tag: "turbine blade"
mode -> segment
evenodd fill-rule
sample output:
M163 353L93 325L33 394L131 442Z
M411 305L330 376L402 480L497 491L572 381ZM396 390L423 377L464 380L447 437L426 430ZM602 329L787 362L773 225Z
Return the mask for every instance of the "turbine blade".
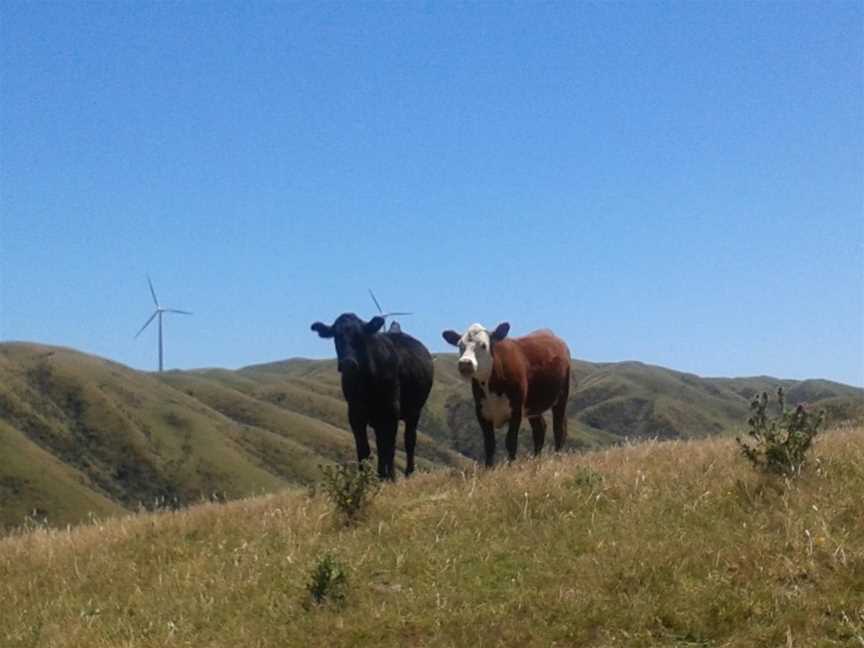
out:
M151 316L144 324L135 335L134 338L137 338L147 327L159 313L158 309L157 311L154 311L154 312Z
M383 310L380 304L375 296L373 292L370 287L369 292L369 293L375 304L378 309L379 313L383 315Z
M180 314L191 315L194 313L187 311L182 310L167 308L163 309L161 309L165 312L177 313Z
M154 303L157 307L158 309L159 305L158 300L151 280L148 274L147 277L148 283L150 290Z
M382 317L402 316L406 316L413 315L413 313L409 312L391 312L387 313L382 313Z

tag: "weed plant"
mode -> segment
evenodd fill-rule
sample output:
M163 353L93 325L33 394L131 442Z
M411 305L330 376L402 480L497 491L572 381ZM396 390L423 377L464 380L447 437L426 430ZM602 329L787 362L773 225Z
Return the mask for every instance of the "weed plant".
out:
M747 421L749 441L735 438L743 454L757 469L768 473L791 476L799 473L806 462L807 454L817 433L824 421L824 412L813 413L800 403L794 410L786 409L784 393L782 387L777 392L779 412L776 416L770 416L768 412L769 399L766 392L754 398L750 406L752 414Z
M381 485L377 476L368 462L361 462L357 464L352 463L331 465L319 467L322 475L321 487L347 524L354 522L364 511L380 490Z
M316 562L306 587L309 597L305 608L310 609L310 602L316 605L321 605L325 603L331 603L339 605L344 603L347 580L345 567L329 553L323 556Z

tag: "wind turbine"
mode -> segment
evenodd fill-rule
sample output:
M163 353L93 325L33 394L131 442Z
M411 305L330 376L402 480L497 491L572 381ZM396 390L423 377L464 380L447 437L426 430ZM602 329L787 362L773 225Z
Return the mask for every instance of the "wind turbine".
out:
M139 330L134 337L137 338L147 327L154 319L158 317L158 345L159 363L158 368L159 372L163 372L163 344L162 321L163 313L174 313L188 315L193 315L188 311L161 307L159 303L149 275L148 274L147 279L150 291L156 308L150 317Z
M386 321L387 317L396 316L404 316L411 315L414 313L406 312L389 312L385 313L370 287L369 293L378 310L381 317ZM392 322L388 332L394 333L401 333L401 328L398 323L399 322Z

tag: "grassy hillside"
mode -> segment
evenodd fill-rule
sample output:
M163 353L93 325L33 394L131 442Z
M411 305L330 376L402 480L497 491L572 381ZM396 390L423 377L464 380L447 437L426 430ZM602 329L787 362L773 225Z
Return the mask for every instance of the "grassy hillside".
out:
M38 529L0 539L0 645L11 648L30 646L146 647L151 646L491 646L848 646L864 644L864 427L826 433L817 438L814 460L799 480L768 479L755 473L728 439L657 442L520 462L488 472L436 472L386 486L363 520L350 529L340 526L323 496L290 492L223 504L208 503L182 511L124 517L61 531ZM343 564L347 575L344 605L309 605L305 587L314 564L327 552Z
M608 363L591 363L573 360L570 402L568 406L569 449L596 448L635 439L660 438L699 438L737 430L747 418L751 397L764 390L774 393L781 385L787 392L789 406L807 402L827 409L833 422L864 418L864 390L823 380L792 381L767 377L727 379L706 378L636 362ZM242 388L259 398L285 404L339 426L346 426L344 408L339 406L341 395L334 361L290 360L245 368L235 373L222 371L211 374L213 378ZM459 378L454 354L435 354L435 383L421 421L423 430L430 436L474 460L483 457L482 438L477 425L469 386ZM527 431L521 435L524 451L528 449L530 435ZM499 430L499 447L503 447L504 430Z
M769 377L725 379L706 378L636 362L608 363L590 363L574 360L572 367L571 394L567 410L569 434L567 447L571 449L597 448L632 440L655 438L668 439L700 438L737 431L746 420L753 395L764 390L773 394L780 385L786 390L789 406L807 402L827 410L832 424L847 420L864 420L864 390L827 381L813 380L803 381L781 380ZM482 441L476 421L469 387L457 379L455 356L448 354L436 355L436 385L425 416L427 433L476 460L483 456ZM528 449L530 432L520 436L524 452ZM499 448L503 447L504 430L499 430Z
M355 454L334 360L293 359L235 370L214 369L147 373L68 349L31 344L0 344L0 530L20 524L29 512L58 525L85 520L89 514L103 515L166 503L183 505L203 499L240 497L315 481L319 464L353 459ZM864 417L864 391L826 381L786 381L770 378L710 379L634 362L595 364L574 360L570 403L568 449L591 449L643 438L699 438L735 430L747 417L749 400L756 392L784 385L791 405L805 400L827 409L835 421ZM418 468L467 465L466 457L480 459L484 453L469 388L457 375L455 355L435 355L436 381L422 417L418 442ZM530 432L522 432L523 453L528 451ZM499 430L499 458L503 457L503 430ZM398 452L397 465L404 466L404 456Z
M327 416L303 413L249 394L249 380L227 371L152 374L135 371L116 363L66 349L29 344L1 344L0 355L0 529L20 524L30 512L59 526L84 520L90 514L102 515L156 505L182 505L214 497L231 498L274 491L289 485L307 484L318 477L318 464L349 460L355 456L353 436L340 427L335 411L345 406L333 397L325 404L333 411ZM428 469L437 464L461 465L465 459L423 436L418 444L419 467ZM404 456L396 460L404 466Z

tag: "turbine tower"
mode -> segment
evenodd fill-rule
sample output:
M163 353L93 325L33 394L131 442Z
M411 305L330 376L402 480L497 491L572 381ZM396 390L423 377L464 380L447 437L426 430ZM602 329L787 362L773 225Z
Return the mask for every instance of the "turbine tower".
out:
M158 317L158 371L163 372L163 340L162 319L163 313L174 313L188 315L193 315L188 311L161 307L159 303L149 275L148 274L147 279L152 298L155 305L155 311L139 330L134 337L137 338L147 327L154 319Z
M381 317L385 319L386 322L387 317L396 316L402 316L413 315L409 312L391 312L385 313L370 287L369 293L378 310ZM401 328L397 321L393 321L387 332L396 333L401 333Z

